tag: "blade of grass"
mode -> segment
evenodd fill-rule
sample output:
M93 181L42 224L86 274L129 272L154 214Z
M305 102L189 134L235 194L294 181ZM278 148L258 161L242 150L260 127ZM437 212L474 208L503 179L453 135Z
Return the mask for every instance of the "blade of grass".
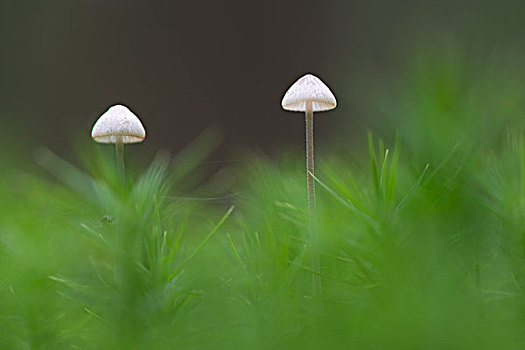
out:
M369 130L368 133L368 143L370 160L373 178L374 180L374 184L377 191L379 188L379 173L376 160L376 156L373 142L373 138L372 134Z
M230 246L237 260L243 269L247 269L246 268L237 250L229 233L227 234L227 238L230 244Z
M400 212L409 202L413 197L419 188L427 171L429 167L428 163L423 170L418 178L406 193L396 207L394 211L394 217L396 217Z
M312 174L312 176L316 182L330 194L339 202L345 207L351 211L352 212L365 219L369 224L373 225L374 228L377 228L377 224L373 218L366 213L357 209L352 203L346 200L339 196L339 195L323 182Z
M234 210L235 206L231 206L221 219L208 234L193 253L179 264L179 265L175 270L170 277L170 281L172 279L198 254L215 234L228 218Z

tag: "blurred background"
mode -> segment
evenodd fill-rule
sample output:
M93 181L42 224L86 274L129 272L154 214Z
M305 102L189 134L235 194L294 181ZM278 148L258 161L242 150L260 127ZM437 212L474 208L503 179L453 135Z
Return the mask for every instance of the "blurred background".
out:
M525 5L523 1L418 0L276 1L0 0L0 349L287 348L335 348L386 349L525 349ZM309 225L304 173L304 115L281 110L280 102L287 88L304 73L317 74L337 95L338 109L315 115L318 230ZM144 122L148 136L144 144L127 147L125 183L117 173L111 145L95 145L90 136L92 125L109 106L119 103L129 106ZM323 286L322 299L312 298L310 261L313 230L320 234ZM159 149L175 154L172 161L163 152L153 155ZM368 157L367 130L371 130Z
M308 72L316 74L328 84L338 99L339 107L334 111L317 115L316 136L319 145L343 139L346 146L364 138L365 129L384 131L399 129L405 121L409 104L395 105L401 99L406 102L419 97L431 81L434 96L444 99L445 108L453 108L454 98L463 98L478 77L495 68L508 68L507 78L518 78L525 44L524 6L522 1L395 1L281 1L212 0L190 1L97 0L39 1L0 0L0 132L10 145L30 150L37 145L44 145L61 152L78 139L88 140L93 123L111 104L125 103L141 118L149 134L144 148L165 149L175 153L210 125L221 131L224 143L214 156L218 159L234 158L244 148L270 153L303 148L304 128L302 115L281 110L280 102L284 92L297 78ZM522 89L520 79L507 90ZM423 84L416 83L422 74L426 75ZM490 86L495 92L503 87Z

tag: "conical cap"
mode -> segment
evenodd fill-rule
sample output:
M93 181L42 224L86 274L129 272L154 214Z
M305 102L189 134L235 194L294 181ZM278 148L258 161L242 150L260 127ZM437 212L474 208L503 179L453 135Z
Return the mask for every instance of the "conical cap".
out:
M293 111L306 111L306 102L312 102L312 111L326 111L336 108L337 104L335 97L327 86L317 77L311 74L306 74L306 75L297 80L288 90L284 96L282 103L283 109Z
M121 105L116 105L109 108L96 122L92 130L92 137L96 142L103 143L115 143L119 142L126 143L136 143L141 142L145 139L146 133L142 124L138 117L125 106Z

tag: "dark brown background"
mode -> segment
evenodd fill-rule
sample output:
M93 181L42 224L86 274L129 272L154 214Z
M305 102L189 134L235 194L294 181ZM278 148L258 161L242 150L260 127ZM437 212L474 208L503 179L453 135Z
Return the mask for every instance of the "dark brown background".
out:
M350 140L369 126L376 113L373 97L378 85L387 90L392 82L403 78L396 74L403 66L405 54L428 34L459 37L467 43L485 47L488 53L494 46L523 40L523 6L517 1L316 1L311 0L291 1L203 0L199 1L91 0L45 1L0 0L1 63L0 68L0 113L3 132L30 145L44 144L57 149L80 137L88 137L92 124L111 104L120 103L128 105L143 121L149 134L145 147L170 149L174 153L210 124L223 131L224 143L220 157L228 157L240 149L259 149L270 153L285 147L301 147L303 140L302 116L280 110L280 101L287 87L303 73L312 72L320 76L337 95L339 108L316 119L318 140L328 139L344 130Z

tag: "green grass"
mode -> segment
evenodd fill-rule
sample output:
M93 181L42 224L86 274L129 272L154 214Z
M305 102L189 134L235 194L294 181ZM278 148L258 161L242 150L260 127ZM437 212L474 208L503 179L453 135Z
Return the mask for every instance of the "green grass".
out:
M0 172L0 347L7 349L337 349L524 349L525 343L525 142L519 110L524 91L511 84L512 97L487 99L486 86L504 86L509 76L491 71L485 76L470 77L457 59L438 59L439 73L419 67L397 101L389 104L391 116L404 116L395 137L390 126L378 129L388 142L370 133L353 143L356 148L330 155L330 145L318 147L316 180L318 200L316 230L320 243L322 291L313 296L304 159L300 151L270 160L257 156L247 163L210 174L201 166L217 143L213 133L206 133L176 156L158 153L148 165L133 163L134 148L128 152L129 167L125 185L119 182L111 148L93 144L82 147L79 158L71 162L44 148L35 153L36 167L11 163ZM490 125L472 122L482 103L495 116Z
M142 173L129 177L124 190L118 183L111 155L97 156L92 170L80 170L49 151L41 150L35 158L59 180L40 174L9 172L2 177L0 319L2 348L207 348L339 348L345 346L368 349L387 348L493 348L518 349L525 345L524 327L525 249L525 151L523 137L510 134L500 152L472 159L468 167L457 148L440 164L417 164L405 158L398 145L391 148L369 137L370 154L354 164L343 156L320 164L317 180L319 198L317 232L321 238L322 294L312 296L305 184L301 157L276 163L252 161L231 195L202 192L198 182L189 193L177 186L185 177L167 155L158 155Z

